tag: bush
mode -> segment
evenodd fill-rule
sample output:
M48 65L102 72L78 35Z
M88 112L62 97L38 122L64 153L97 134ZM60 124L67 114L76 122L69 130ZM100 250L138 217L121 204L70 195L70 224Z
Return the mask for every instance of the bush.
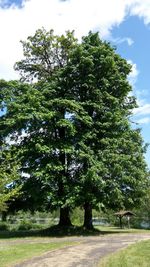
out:
M75 208L72 213L71 216L71 220L74 225L81 226L83 224L84 218L84 214L83 209L79 208Z
M17 228L15 230L23 231L34 230L40 230L46 227L45 226L45 225L40 224L36 223L32 223L29 221L24 221L26 220L22 221L21 221Z
M31 223L27 221L23 220L23 222L22 220L19 226L18 225L18 230L31 230L32 228L32 223Z
M0 223L0 231L4 231L9 230L9 226L5 223Z
M31 218L33 219L30 219L31 224L32 223L36 223L36 219L35 218Z
M32 228L29 229L36 230L41 230L45 228L45 225L40 224L36 223L34 223L33 225L32 223Z

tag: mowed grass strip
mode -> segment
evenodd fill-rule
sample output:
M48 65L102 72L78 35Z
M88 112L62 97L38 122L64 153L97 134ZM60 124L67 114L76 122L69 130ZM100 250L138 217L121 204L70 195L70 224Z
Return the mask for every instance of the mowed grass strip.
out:
M141 241L133 245L131 245L125 249L122 250L107 257L102 260L98 266L99 267L150 267L150 240L146 240L148 241Z
M79 244L79 242L60 242L62 241L55 243L43 243L39 241L37 242L39 243L26 243L12 244L8 242L7 244L2 242L0 244L0 267L7 267L28 259L32 258L32 257L41 255L42 253L47 252L51 250L62 248L67 246Z
M138 234L143 233L150 234L150 230L148 229L143 229L129 228L131 229L125 228L121 229L117 227L105 226L96 226L96 229L100 231L104 234L119 233L117 234L126 233L130 233L128 234L132 233L130 234L135 233L135 234L138 233L136 234L140 233Z

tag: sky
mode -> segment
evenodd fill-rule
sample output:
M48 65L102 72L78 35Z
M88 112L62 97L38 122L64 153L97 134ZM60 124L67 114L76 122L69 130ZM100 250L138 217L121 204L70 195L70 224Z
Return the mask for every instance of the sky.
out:
M132 71L128 77L133 89L133 94L137 97L138 107L132 112L134 113L133 120L140 129L145 143L150 143L150 0L25 0L0 0L0 35L1 39L0 46L0 79L10 80L15 79L19 79L18 73L15 72L13 68L15 62L23 58L21 40L25 40L29 35L33 35L37 29L43 27L47 30L54 29L56 34L61 34L68 30L75 30L75 34L79 39L90 31L98 31L101 38L110 42L116 48L116 52L132 64ZM146 154L146 160L150 168L150 145Z

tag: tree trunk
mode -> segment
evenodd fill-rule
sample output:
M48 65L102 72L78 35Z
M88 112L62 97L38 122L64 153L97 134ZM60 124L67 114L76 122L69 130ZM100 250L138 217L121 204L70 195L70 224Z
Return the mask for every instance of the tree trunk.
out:
M86 202L88 203L85 203L84 208L84 225L83 225L85 228L91 230L89 229L93 229L92 218L92 205L91 207L90 203Z
M119 220L120 228L122 229L123 228L122 225L122 216L119 216Z
M60 213L59 226L62 226L60 227L65 226L71 226L72 225L71 222L69 214L69 208L67 207L63 208L60 208Z
M3 211L1 217L3 222L6 222L7 220L7 212Z
M60 172L58 184L59 189L58 190L58 195L60 199L64 198L65 195L66 197L67 192L65 188L66 187L68 175L67 170L67 166L68 162L67 157L65 153L65 149L59 151L59 158L61 165L63 168ZM63 207L65 208L60 208L60 214L59 223L58 225L62 227L69 226L73 225L71 223L69 212L70 211L69 207ZM60 127L59 130L59 136L60 140L65 140L66 132L65 134L65 129L64 127ZM61 109L60 110L63 120L65 117L65 111L63 108Z

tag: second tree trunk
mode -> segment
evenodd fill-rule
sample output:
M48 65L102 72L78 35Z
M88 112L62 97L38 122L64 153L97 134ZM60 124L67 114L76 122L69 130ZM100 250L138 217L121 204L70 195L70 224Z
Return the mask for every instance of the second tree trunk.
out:
M71 226L72 225L71 222L69 214L69 208L67 207L63 207L65 208L60 208L60 215L59 226Z
M92 218L92 205L91 204L87 202L87 203L84 204L84 225L83 226L87 229L93 229Z

